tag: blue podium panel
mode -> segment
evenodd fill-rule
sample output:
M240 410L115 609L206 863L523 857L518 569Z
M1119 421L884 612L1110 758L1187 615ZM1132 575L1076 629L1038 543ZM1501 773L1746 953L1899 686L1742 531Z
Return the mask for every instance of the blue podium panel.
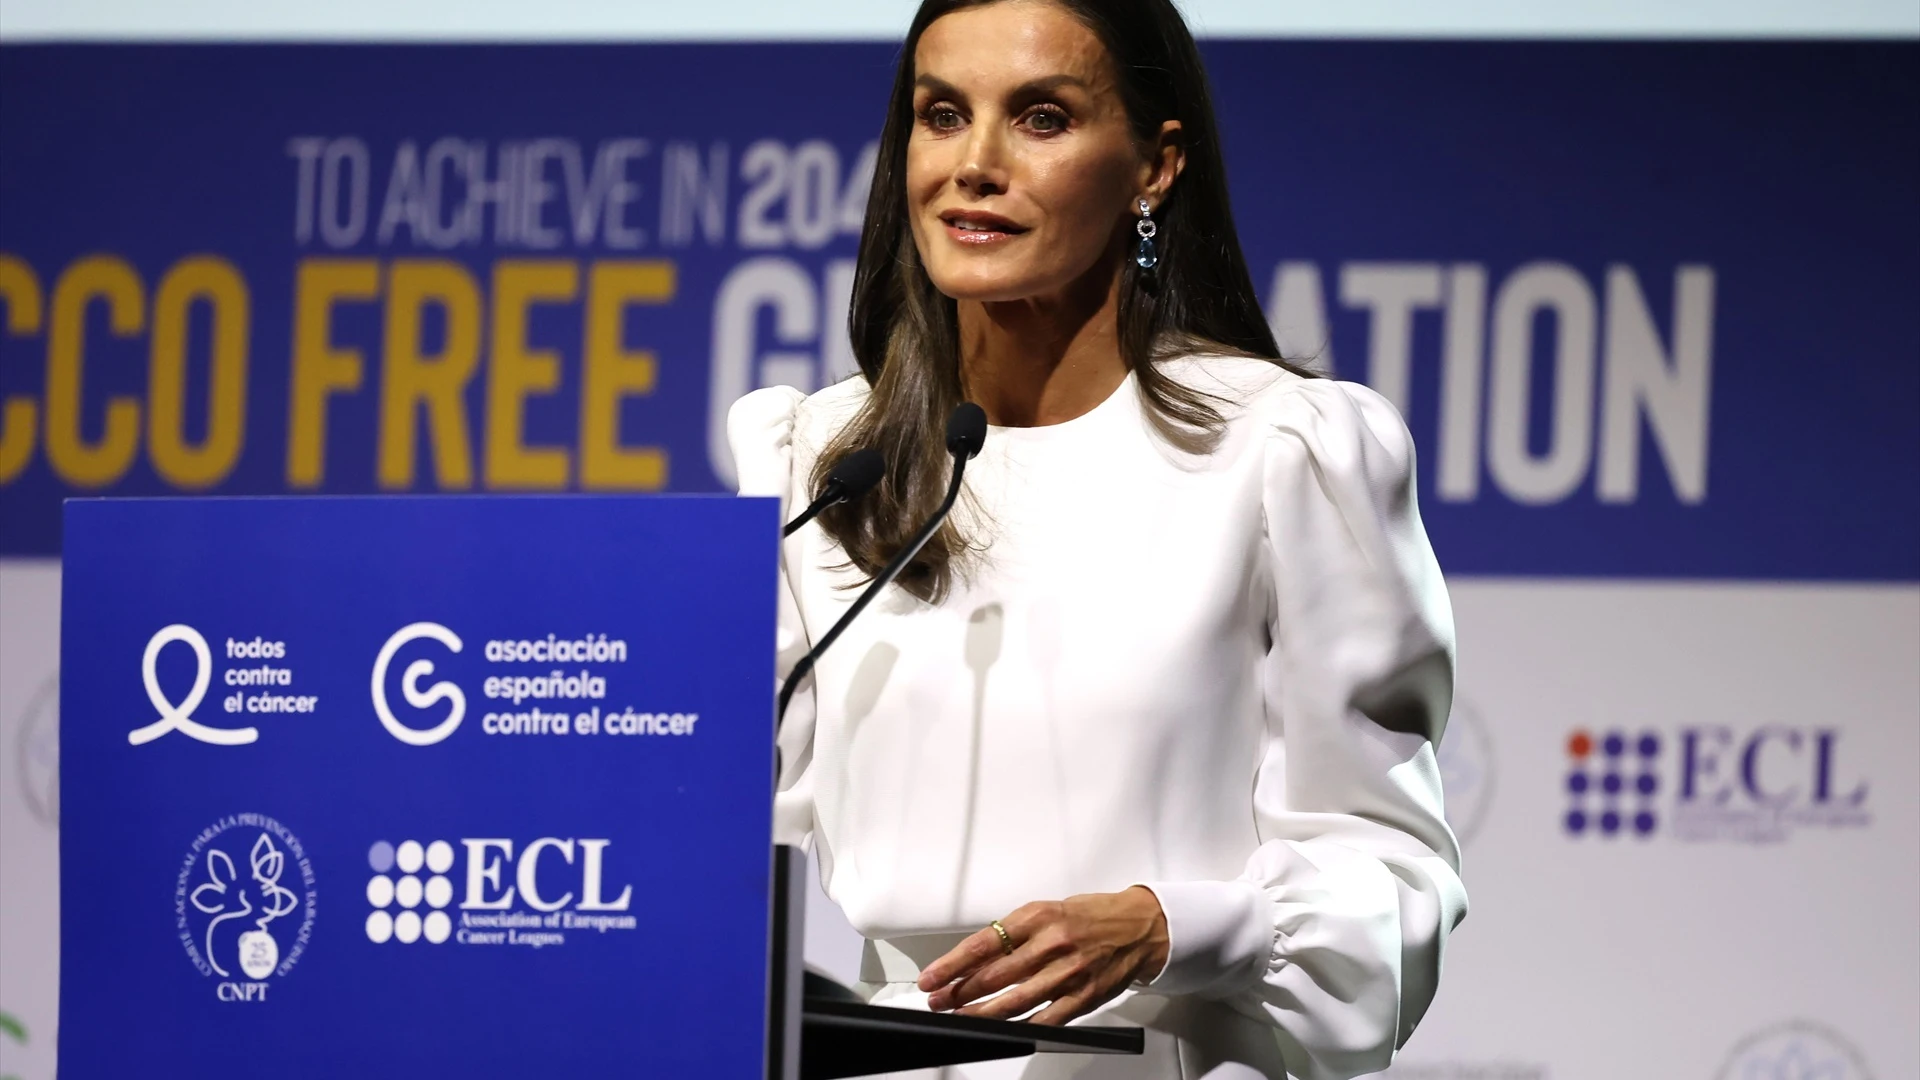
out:
M714 497L399 497L82 501L67 505L62 641L61 1060L62 1076L509 1077L584 1075L755 1077L764 1075L778 505L772 500Z

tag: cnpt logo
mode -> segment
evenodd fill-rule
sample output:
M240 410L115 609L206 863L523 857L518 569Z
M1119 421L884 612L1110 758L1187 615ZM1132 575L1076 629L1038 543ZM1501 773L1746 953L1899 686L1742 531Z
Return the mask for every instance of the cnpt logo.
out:
M155 633L145 648L142 664L142 675L147 697L161 718L128 734L128 742L133 745L142 745L175 730L200 742L226 746L247 744L257 740L258 732L254 727L227 729L210 727L195 721L193 714L203 701L212 679L213 659L206 639L193 627L182 624L172 624ZM158 676L158 659L165 645L181 641L190 647L196 659L196 674L190 690L178 705L172 702L160 686Z
M1661 831L1685 841L1782 842L1799 830L1865 827L1871 819L1865 808L1868 784L1843 768L1842 731L1829 727L1765 726L1745 731L1703 724L1670 731L1573 731L1566 742L1565 790L1569 803L1562 822L1569 835L1609 838L1627 834L1646 839Z
M451 702L451 710L445 718L429 729L416 729L400 722L391 710L386 695L386 676L395 654L408 643L425 637L437 641L453 652L459 653L463 646L460 638L445 626L430 622L416 622L396 631L383 645L376 658L371 677L371 691L373 707L383 726L396 739L413 746L435 745L453 734L464 718L466 701L463 691L452 682L441 680L422 692L419 681L436 670L431 659L417 659L406 667L402 680L403 697L412 708L425 710L444 700Z
M315 873L298 839L277 820L260 814L248 813L226 816L204 830L193 840L176 881L175 902L177 935L192 964L205 976L217 979L215 994L220 1001L257 1002L266 1000L269 976L285 976L299 959L311 937L316 908Z
M1755 1033L1738 1043L1716 1075L1716 1080L1873 1080L1859 1051L1832 1029L1806 1021L1790 1021Z
M596 935L636 929L638 919L628 913L634 892L630 885L612 886L607 875L609 839L542 837L520 846L506 837L374 843L369 850L367 938L375 944L455 941L459 945L562 946L590 931Z

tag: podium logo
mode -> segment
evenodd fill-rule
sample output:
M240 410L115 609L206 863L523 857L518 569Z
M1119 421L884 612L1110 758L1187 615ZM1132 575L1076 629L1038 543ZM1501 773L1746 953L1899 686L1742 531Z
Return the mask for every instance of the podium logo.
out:
M407 666L401 680L404 699L414 709L425 710L442 701L451 701L451 711L435 726L423 730L403 724L392 712L386 696L386 678L391 662L402 647L414 641L426 638L439 642L455 654L463 649L462 641L453 631L437 623L416 621L391 635L377 655L371 678L372 701L376 714L387 731L398 740L413 746L426 746L439 743L453 734L464 718L466 700L463 691L452 682L441 680L423 691L419 687L420 680L434 672L434 663L428 659L417 659Z
M474 945L563 946L586 930L598 934L636 929L638 919L629 913L634 889L626 884L612 897L606 870L608 838L541 837L521 846L507 838L464 838L455 842L406 840L396 845L382 839L369 847L366 898L371 909L365 921L366 936L378 946L389 942Z
M193 713L203 702L211 681L213 666L211 651L205 638L194 628L183 624L172 624L155 633L146 646L142 663L142 675L147 696L161 718L128 734L128 742L133 745L143 745L175 730L195 740L215 745L229 746L253 743L259 732L253 727L226 729L203 725L193 718ZM186 643L194 653L197 665L194 681L186 697L176 706L159 686L157 665L162 649L174 642Z
M374 875L367 884L366 896L373 910L366 920L365 930L369 940L379 945L393 939L408 945L423 938L434 945L445 942L451 934L451 920L445 910L452 898L452 883L445 875L454 863L454 850L446 841L437 840L425 845L408 839L396 846L383 840L374 844L369 851L369 863ZM423 902L428 910L423 916L419 910ZM389 873L398 870L397 878Z
M270 977L287 975L311 939L316 904L315 877L300 841L277 820L257 813L227 815L202 831L193 841L177 877L175 890L176 932L189 959L202 975L216 979L215 997L224 1002L266 1001Z

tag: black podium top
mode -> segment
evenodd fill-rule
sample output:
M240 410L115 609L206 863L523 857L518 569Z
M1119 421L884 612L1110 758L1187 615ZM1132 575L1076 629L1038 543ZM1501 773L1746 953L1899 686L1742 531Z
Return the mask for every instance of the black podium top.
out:
M1145 1042L1142 1029L1121 1027L1060 1027L885 1007L854 1001L807 997L802 1004L801 1080L825 1080L912 1069L1025 1056L1034 1053L1141 1054Z

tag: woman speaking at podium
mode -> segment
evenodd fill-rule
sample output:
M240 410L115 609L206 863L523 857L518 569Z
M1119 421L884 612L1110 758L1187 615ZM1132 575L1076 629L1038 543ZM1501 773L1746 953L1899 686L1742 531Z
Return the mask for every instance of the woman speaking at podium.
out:
M784 724L776 835L816 846L827 891L867 939L861 987L878 1003L1038 1021L1136 1024L1148 1028L1145 1058L1034 1058L1025 1076L1345 1078L1385 1068L1433 999L1446 937L1467 906L1434 758L1451 697L1453 632L1448 598L1416 508L1412 440L1394 408L1367 388L1315 377L1279 359L1232 226L1217 130L1198 52L1171 0L925 0L912 23L888 106L858 260L850 334L862 374L810 395L775 387L743 397L728 421L742 491L807 504L838 460L863 447L885 454L886 477L871 494L831 508L784 543L781 662L783 676L941 503L951 470L944 421L963 399L982 405L992 425L954 516L802 682Z

